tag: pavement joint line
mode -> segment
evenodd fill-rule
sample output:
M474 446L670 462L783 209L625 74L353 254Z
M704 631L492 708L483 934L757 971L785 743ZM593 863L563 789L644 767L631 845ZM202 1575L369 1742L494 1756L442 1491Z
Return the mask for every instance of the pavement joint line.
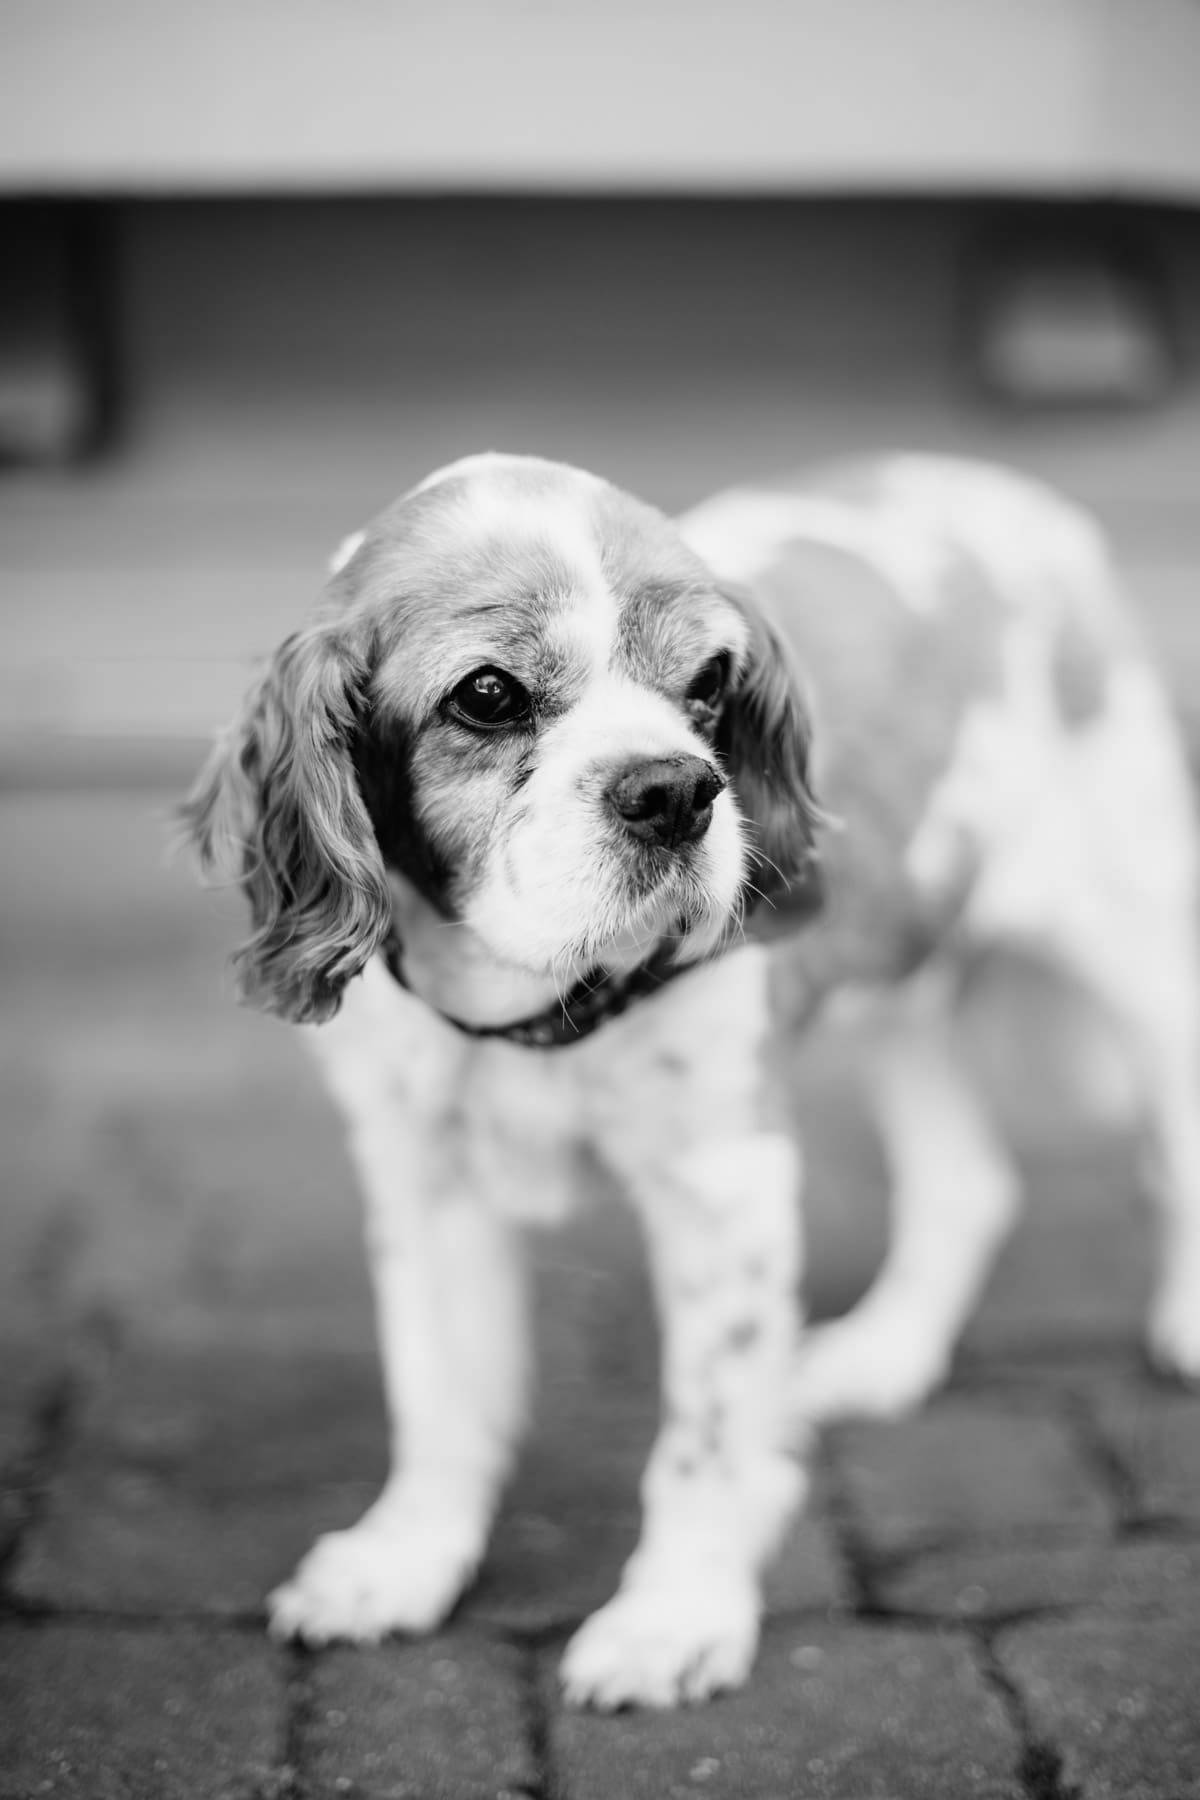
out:
M315 1703L312 1674L319 1653L302 1644L293 1642L282 1647L284 1674L284 1713L279 1763L274 1773L274 1785L269 1788L270 1800L307 1800L310 1788L305 1769L305 1736L314 1719Z
M855 1508L838 1447L827 1436L820 1446L819 1459L826 1476L826 1510L834 1549L847 1580L851 1598L851 1609L862 1617L882 1609L883 1603L878 1590L879 1564L872 1551L866 1529Z
M1133 1541L1189 1542L1200 1537L1200 1521L1173 1515L1147 1513L1140 1516L1126 1529L1082 1539L1079 1530L1069 1525L1015 1526L1005 1530L977 1533L968 1527L962 1530L951 1529L936 1538L915 1537L901 1548L879 1553L872 1558L875 1577L890 1577L905 1573L935 1556L966 1552L983 1554L1011 1550L1041 1550L1052 1551L1076 1549L1083 1542L1104 1548Z
M1051 1550L1078 1546L1081 1541L1104 1544L1124 1541L1123 1534L1099 1532L1081 1537L1080 1529L1068 1525L1015 1524L1006 1528L977 1532L967 1525L960 1529L950 1528L937 1537L922 1537L916 1531L900 1550L867 1553L873 1583L929 1556L943 1553L1031 1549Z
M234 1612L224 1613L182 1609L161 1611L107 1607L94 1607L48 1602L20 1595L0 1600L0 1620L33 1629L59 1624L88 1625L121 1630L189 1629L228 1635L267 1636L266 1615L260 1612Z
M1079 1787L1064 1780L1062 1755L1051 1743L1038 1736L1024 1696L1018 1685L1004 1669L996 1650L997 1626L980 1626L970 1632L983 1677L999 1699L1020 1745L1020 1753L1016 1775L1026 1800L1083 1800Z
M542 1649L531 1644L521 1646L518 1673L521 1689L523 1729L536 1774L535 1784L522 1790L528 1800L557 1800L567 1792L555 1769L552 1743L551 1720L553 1708L543 1687ZM557 1682L557 1671L553 1679Z
M982 1385L1003 1384L1039 1375L1048 1364L1068 1368L1086 1358L1089 1365L1105 1373L1124 1373L1145 1376L1149 1367L1141 1341L1134 1335L1117 1336L1108 1331L1102 1334L1079 1333L1064 1337L1038 1336L1009 1344L1002 1341L984 1346L966 1347L957 1353L945 1391Z
M1103 1429L1093 1405L1085 1394L1076 1389L1062 1393L1059 1403L1059 1414L1083 1463L1102 1492L1113 1515L1117 1540L1127 1539L1133 1529L1145 1516L1145 1509L1140 1500L1138 1483L1132 1470Z
M1149 1509L1132 1520L1119 1536L1122 1543L1162 1541L1160 1542L1189 1544L1200 1541L1200 1520L1169 1513L1157 1513Z
M74 1424L82 1405L84 1384L77 1370L68 1361L49 1376L34 1400L31 1411L32 1429L30 1446L5 1474L15 1500L13 1522L0 1543L0 1607L7 1604L9 1596L8 1582L24 1544L45 1513L52 1481L62 1460Z

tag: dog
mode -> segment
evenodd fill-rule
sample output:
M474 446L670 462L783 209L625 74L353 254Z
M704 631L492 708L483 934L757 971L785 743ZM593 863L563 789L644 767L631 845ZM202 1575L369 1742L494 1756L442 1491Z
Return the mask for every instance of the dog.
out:
M525 1416L528 1375L519 1227L565 1215L579 1146L591 1146L623 1184L644 1227L662 1334L662 1423L644 1476L642 1533L615 1595L570 1640L561 1674L571 1704L670 1707L744 1682L759 1638L761 1573L804 1495L803 1446L810 1426L838 1414L898 1415L936 1387L1018 1202L1012 1165L955 1052L956 993L972 958L998 944L1036 947L1091 987L1120 1028L1134 1063L1155 1165L1165 1243L1148 1336L1157 1363L1190 1381L1200 1377L1200 1006L1194 926L1198 864L1187 771L1170 711L1093 522L1063 499L1012 472L947 458L901 454L716 497L676 522L591 474L532 457L482 454L437 471L342 545L315 616L279 647L199 777L184 816L206 871L245 888L254 932L235 960L248 1001L302 1024L341 1113L363 1189L392 1440L392 1473L361 1523L321 1538L270 1602L273 1631L316 1644L434 1629L477 1571ZM892 1183L893 1239L875 1283L848 1316L801 1337L797 1206L803 1173L772 1044L852 1002L873 1009L868 1076Z

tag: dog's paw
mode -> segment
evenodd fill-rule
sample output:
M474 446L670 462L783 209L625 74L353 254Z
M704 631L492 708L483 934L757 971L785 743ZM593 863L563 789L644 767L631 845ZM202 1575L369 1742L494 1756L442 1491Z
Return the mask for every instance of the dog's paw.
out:
M1171 1280L1155 1298L1147 1327L1147 1352L1154 1366L1163 1374L1192 1386L1200 1387L1200 1283Z
M418 1635L435 1629L447 1616L475 1571L479 1550L456 1534L432 1532L427 1524L405 1532L400 1521L384 1526L367 1519L354 1528L321 1536L290 1578L268 1597L269 1629L277 1639L298 1639L315 1646L333 1641L376 1642L393 1632Z
M793 1378L792 1394L795 1413L806 1422L818 1424L841 1418L896 1419L916 1409L943 1383L948 1369L949 1347L919 1322L888 1309L865 1306L829 1324L812 1328L803 1338Z
M560 1672L566 1703L606 1711L634 1705L660 1709L701 1701L719 1692L741 1686L749 1674L757 1648L760 1606L756 1585L750 1579L706 1584L701 1577L695 1585L631 1585L584 1622L567 1647Z

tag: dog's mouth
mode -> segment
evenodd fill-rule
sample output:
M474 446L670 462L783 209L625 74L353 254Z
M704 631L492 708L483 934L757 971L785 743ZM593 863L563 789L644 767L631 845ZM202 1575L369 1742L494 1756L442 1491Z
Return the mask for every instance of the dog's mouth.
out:
M700 858L691 845L668 850L655 846L634 846L634 854L624 854L612 902L584 927L573 949L573 961L588 965L643 961L669 951L673 945L681 949L699 934L706 939L729 926L736 910L736 899L723 897L701 871Z
M619 870L619 877L631 905L640 906L652 904L657 897L669 905L671 889L684 889L695 880L696 853L690 843L668 848L655 843L626 839L619 844L614 858Z

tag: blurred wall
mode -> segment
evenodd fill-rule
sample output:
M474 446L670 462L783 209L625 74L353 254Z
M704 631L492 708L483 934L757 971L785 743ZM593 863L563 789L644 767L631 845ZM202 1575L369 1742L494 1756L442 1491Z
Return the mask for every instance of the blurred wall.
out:
M1146 408L1035 413L993 405L980 391L968 350L971 271L984 245L1029 217L1023 206L958 202L377 200L124 203L110 214L121 426L108 455L71 478L12 471L0 492L0 759L42 757L48 738L84 746L201 736L230 710L249 663L295 623L339 538L433 466L474 448L522 449L587 464L673 509L728 481L897 442L1002 457L1044 474L1098 508L1111 528L1190 708L1200 687L1193 590L1200 553L1200 219L1185 210L1136 211L1135 224L1167 287L1180 341L1180 381L1164 403ZM1112 214L1067 209L1062 224L1106 238Z
M1194 195L1200 186L1200 16L1191 0L663 0L438 0L420 5L363 0L212 0L204 7L140 0L9 0L0 11L0 184L23 191L202 191L416 189L695 191L979 190Z

